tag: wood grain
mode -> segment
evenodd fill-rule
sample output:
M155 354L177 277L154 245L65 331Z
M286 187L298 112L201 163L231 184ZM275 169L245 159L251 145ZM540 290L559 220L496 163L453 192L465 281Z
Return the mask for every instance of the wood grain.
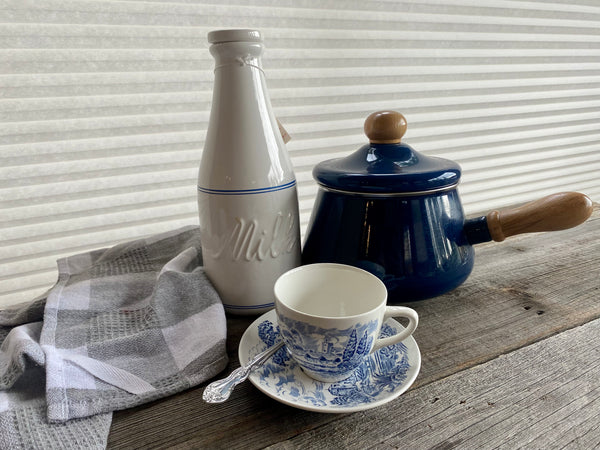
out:
M562 192L547 196L521 206L500 211L493 211L487 214L487 223L492 240L499 242L503 241L506 237L524 233L562 230L577 226L589 218L593 210L593 204L590 198L580 192Z
M285 406L263 395L249 383L238 386L227 403L212 406L202 402L201 396L204 385L142 407L115 413L108 444L109 448L261 448L281 442L285 449L317 433L340 437L356 428L364 431L356 437L364 445L374 443L373 436L384 436L394 448L394 434L386 434L381 423L388 423L392 429L406 419L399 409L410 392L415 392L416 402L425 405L442 400L416 393L439 380L474 367L600 317L600 212L597 204L592 216L584 225L564 231L517 236L500 243L485 244L477 247L475 269L465 283L454 291L437 298L406 304L420 312L420 325L414 334L423 356L422 369L412 390L384 407L350 415L331 415L308 412ZM237 348L242 333L254 318L229 317L228 322L228 350L231 360L225 374L238 367ZM495 411L488 404L473 401L470 407L482 409L492 416ZM586 409L590 422L576 425L583 430L596 426L591 412ZM463 385L464 397L471 398L473 387Z
M364 132L372 144L381 143L400 143L402 138L406 131L407 127L407 123L406 119L401 113L394 111L378 111L369 115L365 121L364 126Z

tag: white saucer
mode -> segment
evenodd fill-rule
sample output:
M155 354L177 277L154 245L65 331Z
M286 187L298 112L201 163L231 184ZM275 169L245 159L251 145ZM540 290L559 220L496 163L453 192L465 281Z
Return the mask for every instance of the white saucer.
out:
M298 408L313 411L331 413L344 413L364 410L382 405L398 397L410 387L416 378L421 366L421 354L415 341L412 336L398 344L383 348L371 355L348 379L333 383L321 382L308 377L290 357L284 347L276 352L267 362L251 373L249 379L257 388L267 395L285 404ZM254 321L243 334L238 351L240 362L243 366L255 355L273 344L278 334L277 318L275 310L271 310ZM381 336L393 335L405 328L393 319L388 319L382 327Z

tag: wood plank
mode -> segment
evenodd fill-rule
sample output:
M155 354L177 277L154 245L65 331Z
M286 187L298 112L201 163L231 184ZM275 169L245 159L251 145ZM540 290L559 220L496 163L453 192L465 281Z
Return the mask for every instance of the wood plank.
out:
M600 319L515 351L483 364L411 391L398 399L393 405L385 406L377 414L363 413L346 416L327 426L306 432L288 441L273 445L269 449L300 448L323 449L340 448L349 449L380 448L523 448L549 449L569 446L576 448L595 448L600 445L600 348L597 344L600 337Z
M558 232L513 237L502 243L484 244L477 247L475 269L467 281L459 288L438 298L407 304L419 312L422 321L415 335L423 356L422 370L413 388L423 386L506 353L600 317L600 211L597 204L593 217L577 228ZM109 448L145 447L168 448L179 446L183 448L261 448L330 423L332 427L345 416L319 414L293 409L268 398L247 383L236 389L229 401L221 405L207 405L200 399L204 385L142 407L116 413L109 438ZM242 333L254 318L229 317L228 322L228 353L232 357L226 373L238 366L237 346ZM363 413L375 418L388 414L392 409L380 408Z

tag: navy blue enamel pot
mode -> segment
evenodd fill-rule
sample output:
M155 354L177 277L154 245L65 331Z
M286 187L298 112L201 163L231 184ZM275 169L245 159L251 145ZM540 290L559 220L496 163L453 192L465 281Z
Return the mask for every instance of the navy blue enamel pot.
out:
M365 130L370 142L348 156L319 163L312 172L319 189L308 228L302 254L303 264L333 262L357 266L378 276L387 286L390 302L403 302L435 297L456 288L467 279L474 265L474 244L491 240L501 241L508 236L524 232L557 230L573 227L585 221L592 212L592 202L586 195L572 192L555 194L515 209L501 212L493 211L485 216L466 219L457 189L461 174L461 167L455 161L423 155L400 141L406 129L406 119L395 111L381 111L370 115L365 122Z

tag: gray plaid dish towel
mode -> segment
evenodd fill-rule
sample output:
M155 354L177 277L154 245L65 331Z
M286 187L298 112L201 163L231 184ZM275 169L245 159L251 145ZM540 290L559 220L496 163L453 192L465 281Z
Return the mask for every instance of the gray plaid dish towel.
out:
M179 392L215 376L226 367L226 321L222 302L203 272L198 227L185 228L109 248L72 256L58 261L59 276L57 284L44 295L27 304L0 311L0 449L36 448L102 448L106 446L113 411L128 408Z

